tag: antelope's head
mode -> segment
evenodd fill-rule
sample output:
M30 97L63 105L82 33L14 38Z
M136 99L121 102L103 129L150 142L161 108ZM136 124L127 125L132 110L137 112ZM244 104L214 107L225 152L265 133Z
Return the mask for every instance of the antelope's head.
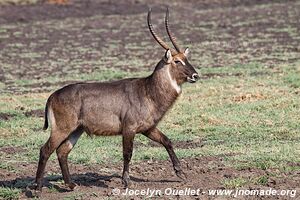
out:
M175 48L175 50L171 49L154 31L153 26L151 22L151 8L148 13L147 22L148 20L148 26L151 33L154 38L166 51L163 60L165 62L165 66L169 66L169 71L172 79L175 80L178 85L180 85L185 82L194 83L199 79L199 76L197 72L193 66L189 63L188 58L189 50L187 47L183 52L180 48L176 42L176 41L169 28L169 11L167 8L165 19L165 25L167 33L170 39L170 40Z

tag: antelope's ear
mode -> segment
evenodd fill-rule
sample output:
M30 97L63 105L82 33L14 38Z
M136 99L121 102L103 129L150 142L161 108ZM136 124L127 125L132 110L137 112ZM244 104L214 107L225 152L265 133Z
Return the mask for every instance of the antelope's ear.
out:
M167 62L167 63L171 63L173 59L170 49L168 49L165 54L165 58Z
M185 58L186 57L188 57L189 53L189 48L186 48L184 51Z

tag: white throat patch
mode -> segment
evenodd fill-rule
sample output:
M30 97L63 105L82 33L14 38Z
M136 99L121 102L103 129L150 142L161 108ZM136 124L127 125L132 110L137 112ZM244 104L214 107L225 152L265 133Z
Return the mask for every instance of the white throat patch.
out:
M176 80L173 79L170 72L170 64L167 70L168 77L172 86L176 91L178 94L181 92L181 87L177 84Z

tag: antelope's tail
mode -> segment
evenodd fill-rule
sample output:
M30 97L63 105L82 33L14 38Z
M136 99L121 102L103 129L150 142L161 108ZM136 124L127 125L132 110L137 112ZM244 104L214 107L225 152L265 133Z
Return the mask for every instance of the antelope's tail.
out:
M48 127L48 100L45 107L45 111L44 120L45 118L44 123L43 130L46 130Z

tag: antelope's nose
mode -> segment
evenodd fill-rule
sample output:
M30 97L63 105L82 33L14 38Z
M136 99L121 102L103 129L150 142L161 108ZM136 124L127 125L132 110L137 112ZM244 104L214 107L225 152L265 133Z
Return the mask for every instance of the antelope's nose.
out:
M193 73L191 77L187 77L187 81L190 83L194 83L199 79L199 75L197 73Z
M196 81L199 79L199 75L196 73L195 72L192 76L192 79Z

